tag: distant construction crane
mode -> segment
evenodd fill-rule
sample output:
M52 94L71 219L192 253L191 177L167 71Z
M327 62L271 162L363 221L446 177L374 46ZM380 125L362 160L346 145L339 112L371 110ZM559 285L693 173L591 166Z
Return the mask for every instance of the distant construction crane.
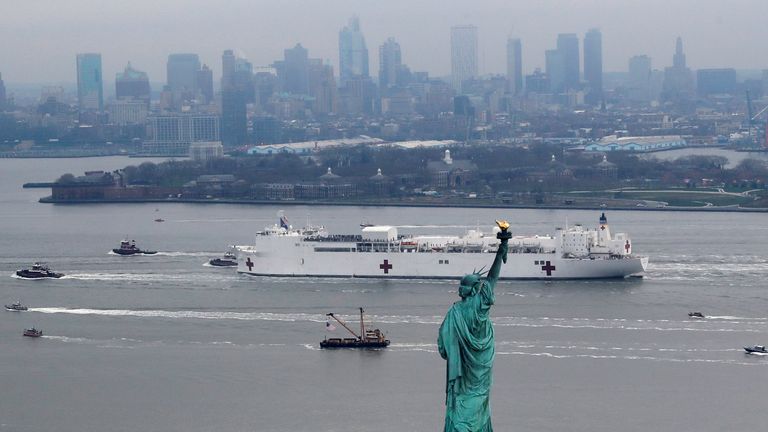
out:
M767 105L754 115L754 111L751 96L749 90L746 91L747 113L747 119L746 126L748 129L751 144L757 145L759 138L760 129L756 120L768 110L768 105ZM768 147L768 134L766 134L766 130L768 130L768 119L767 123L762 127L763 147ZM752 136L752 132L754 128L759 135Z

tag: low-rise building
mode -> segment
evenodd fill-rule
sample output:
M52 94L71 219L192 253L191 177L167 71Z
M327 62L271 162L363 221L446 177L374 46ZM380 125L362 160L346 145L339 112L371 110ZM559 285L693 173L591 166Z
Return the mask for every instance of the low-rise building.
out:
M647 152L667 150L684 147L688 143L679 135L651 136L633 137L619 137L615 135L611 135L602 138L598 141L585 145L585 151L607 152L614 151L624 151Z

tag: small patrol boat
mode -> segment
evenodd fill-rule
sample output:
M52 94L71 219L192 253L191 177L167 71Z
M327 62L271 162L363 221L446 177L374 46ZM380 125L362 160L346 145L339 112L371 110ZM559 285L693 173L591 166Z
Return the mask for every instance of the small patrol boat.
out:
M705 318L705 315L701 312L696 311L694 312L689 312L688 315L691 318L697 319L701 319Z
M235 267L238 265L237 258L234 252L228 251L220 258L215 258L208 261L211 266L222 267Z
M390 340L386 339L386 335L378 329L370 329L366 328L364 320L364 311L362 307L360 309L360 334L355 333L347 324L332 313L325 314L329 317L335 320L354 336L354 338L327 338L320 342L320 348L385 348L390 344ZM330 320L326 325L330 328Z
M32 337L39 337L43 335L43 334L42 330L39 330L33 327L28 329L24 329L23 336Z
M32 267L27 269L23 269L16 271L16 276L27 279L33 279L56 278L61 278L65 274L53 272L47 265L37 262L39 263L34 263Z
M11 311L27 311L28 307L21 304L22 303L18 301L9 305L5 305L6 310Z
M135 240L122 240L119 248L112 249L112 252L119 255L135 255L142 254L147 255L156 254L158 251L142 250L136 246Z
M766 347L762 345L755 345L751 346L743 347L747 354L756 354L754 353L763 354L768 354L768 350L766 350Z

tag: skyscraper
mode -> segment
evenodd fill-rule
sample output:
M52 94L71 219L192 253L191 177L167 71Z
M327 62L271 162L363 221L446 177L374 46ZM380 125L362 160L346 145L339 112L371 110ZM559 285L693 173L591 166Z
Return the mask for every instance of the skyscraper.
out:
M394 87L398 85L398 74L402 66L401 51L400 46L393 37L389 37L386 42L379 47L379 85L382 92L384 92L389 88Z
M360 29L359 19L356 17L351 17L348 23L339 33L339 62L340 84L344 85L348 79L359 77L365 78L369 77L369 64L368 51L366 46L365 39Z
M197 72L201 67L200 61L197 54L182 53L184 54L169 54L167 62L167 83L171 91L175 93L180 92L190 92L194 94L196 89L195 81Z
M603 98L603 76L602 53L602 37L601 32L597 29L590 29L586 34L584 40L584 77L586 84L586 90L585 101L587 104L596 105L601 103Z
M169 54L167 64L167 87L171 94L173 108L178 109L186 103L199 102L202 97L200 89L197 81L198 75L201 69L201 64L197 54L185 53L178 54Z
M282 63L282 67L278 68L278 76L281 82L282 90L288 93L299 95L309 95L309 65L308 50L300 44L296 44L294 48L284 50L284 60Z
M630 58L629 63L628 90L628 97L631 102L648 103L651 99L651 77L652 65L651 58L646 55L638 55Z
M95 53L85 53L76 55L78 92L78 106L80 112L93 111L103 111L103 96L102 73L101 54Z
M123 72L117 74L115 82L116 94L116 99L129 99L145 101L148 105L150 101L150 87L148 75L144 72L134 69L129 62Z
M211 103L213 99L213 81L212 70L208 66L204 64L200 70L196 74L196 85L200 93L204 99L204 103Z
M683 51L683 45L682 40L679 36L676 40L676 48L673 57L673 66L665 68L662 94L662 98L667 101L676 102L683 102L691 99L694 91L693 80L693 74L686 64L686 57Z
M550 50L545 51L545 61L546 73L549 83L549 91L552 93L560 93L566 90L565 85L565 59L563 53L558 49Z
M3 111L6 107L6 98L7 100L6 93L6 89L4 83L2 79L2 75L0 72L0 111Z
M476 26L472 25L463 25L451 27L451 61L452 83L455 90L461 91L462 82L467 79L478 77L478 31Z
M222 57L222 96L221 139L225 146L241 145L247 141L247 103L255 101L255 89L253 80L252 65L245 59L237 57L232 50L224 50Z
M559 34L557 40L557 49L561 54L563 58L564 72L564 90L571 90L579 88L580 80L580 61L579 42L577 34Z
M523 91L522 57L521 40L517 38L508 38L507 43L506 55L507 59L507 68L508 92L512 94L519 94Z

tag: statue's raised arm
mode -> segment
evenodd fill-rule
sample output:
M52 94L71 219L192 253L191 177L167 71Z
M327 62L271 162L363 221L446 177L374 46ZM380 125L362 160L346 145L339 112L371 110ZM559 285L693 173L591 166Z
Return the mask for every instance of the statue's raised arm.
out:
M492 289L498 280L500 273L502 263L506 263L507 259L508 245L508 241L511 237L511 233L508 232L509 224L507 221L501 220L497 220L496 223L501 231L497 233L497 238L501 241L497 251L496 256L492 265L488 272L486 280L491 286Z

